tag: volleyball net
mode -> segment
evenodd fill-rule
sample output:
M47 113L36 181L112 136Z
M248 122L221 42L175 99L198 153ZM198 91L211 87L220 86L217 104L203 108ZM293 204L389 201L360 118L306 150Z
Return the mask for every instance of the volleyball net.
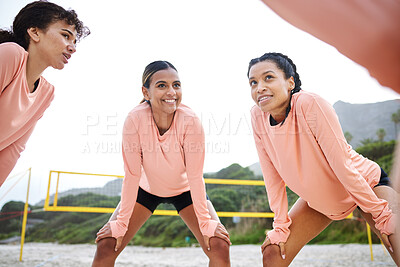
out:
M80 212L103 213L114 213L115 207L109 207L113 200L119 199L121 192L122 180L123 176L119 175L114 175L85 173L58 171L52 170L49 174L48 186L46 198L44 204L44 211ZM264 182L260 180L244 180L204 178L206 185L217 185L234 186L260 186L264 187ZM273 218L275 213L269 212L245 211L222 211L217 211L218 217L241 217L264 218ZM177 210L156 209L153 214L158 215L178 216ZM88 206L81 205L88 202ZM78 201L77 196L83 200ZM246 189L250 193L250 187Z

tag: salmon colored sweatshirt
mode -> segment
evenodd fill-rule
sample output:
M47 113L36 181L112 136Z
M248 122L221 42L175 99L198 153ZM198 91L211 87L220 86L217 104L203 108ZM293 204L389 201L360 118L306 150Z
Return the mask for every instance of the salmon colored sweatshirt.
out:
M168 131L161 136L154 121L150 105L146 103L142 103L133 109L128 115L124 125L122 146L125 174L122 187L120 209L116 220L110 222L112 237L117 238L125 235L137 198L138 187L156 196L165 197L175 196L190 190L193 203L194 210L198 220L200 229L204 236L213 237L218 222L211 219L207 208L205 186L203 175L203 168L205 151L204 140L204 132L200 120L190 108L182 104L176 110L173 121Z
M300 1L296 0L262 0L267 5L279 15L293 25L309 33L323 41L335 47L343 54L357 63L367 68L371 76L375 78L384 86L390 87L398 93L400 92L400 1L396 0L304 0Z
M358 205L364 212L372 214L377 229L388 236L394 232L395 224L395 217L389 208L386 201L378 198L372 189L380 180L380 167L374 162L356 153L346 141L337 116L332 106L318 95L309 92L301 91L292 96L291 110L283 125L270 126L270 113L264 113L258 106L254 106L251 111L253 132L266 187L271 210L275 213L275 217L272 231L268 232L268 236L273 244L286 241L290 233L289 227L291 222L288 212L288 205L286 191L286 185L308 203L309 206L333 220L345 219Z
M30 94L26 78L26 68L28 53L22 47L15 43L4 43L0 45L0 187L12 170L25 147L25 145L31 134L37 122L42 116L44 112L49 106L54 96L54 87L42 77L40 77L39 84L34 92Z

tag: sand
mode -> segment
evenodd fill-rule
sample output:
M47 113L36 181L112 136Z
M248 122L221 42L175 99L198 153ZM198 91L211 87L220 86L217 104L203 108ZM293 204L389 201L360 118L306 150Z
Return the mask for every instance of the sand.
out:
M23 261L19 263L19 257L20 245L14 244L4 245L0 245L0 266L7 266L18 267L23 266L38 267L71 266L75 267L86 266L90 266L96 247L88 244L78 245L64 245L49 243L28 243L24 245ZM355 266L359 267L364 266L396 266L388 254L386 255L381 245L373 245L374 261L371 261L369 245L351 244L345 245L306 245L293 262L291 266ZM116 266L160 266L164 267L171 266L183 266L188 267L207 266L208 262L207 258L203 253L200 248L193 247L187 248L154 248L135 246L129 246L123 252L117 260ZM261 259L260 246L256 245L233 245L231 248L231 260L232 266L242 267L262 266Z

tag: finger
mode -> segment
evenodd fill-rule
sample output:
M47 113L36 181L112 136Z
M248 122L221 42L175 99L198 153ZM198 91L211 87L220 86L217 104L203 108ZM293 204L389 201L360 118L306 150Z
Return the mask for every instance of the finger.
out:
M382 240L385 245L390 251L391 252L393 253L393 249L389 240L388 236L386 234L382 234Z
M220 232L228 237L229 237L229 235L228 231L224 228L222 228Z
M229 237L229 236L228 232L224 231L220 230L222 231L216 231L216 233L214 234L218 235L222 235L228 237Z
M105 235L110 234L110 231L107 229L103 229L99 231L99 233L98 231L96 235L98 236L101 235Z
M261 247L262 252L263 252L265 248L271 244L270 240L269 240L268 236L267 236L264 242Z
M101 231L105 231L105 230L107 227L107 225L105 225L98 231L100 232Z
M116 250L117 252L120 247L122 242L123 237L118 237L116 240L115 252Z
M230 241L229 237L226 235L221 234L214 236L223 240L229 244L229 245L233 245L232 244Z
M285 246L283 242L280 242L279 245L282 259L285 260L286 257Z
M219 224L216 231L215 232L215 236L220 238L224 240L230 245L232 245L232 243L231 243L229 234L225 228L222 224Z
M208 251L210 251L210 238L208 236L204 236L205 245Z
M99 235L98 235L95 241L96 243L102 239L105 238L103 234Z
M99 230L96 235L100 235L104 233L106 231L102 230Z

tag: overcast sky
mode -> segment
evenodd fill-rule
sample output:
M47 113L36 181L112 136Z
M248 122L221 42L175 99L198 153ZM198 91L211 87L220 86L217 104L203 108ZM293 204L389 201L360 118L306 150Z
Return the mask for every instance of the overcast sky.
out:
M141 76L145 66L155 60L168 60L178 69L183 89L183 103L192 108L202 120L206 135L206 155L204 172L213 172L236 162L246 167L258 161L251 130L249 111L253 105L246 75L248 62L266 52L281 52L291 57L297 66L304 89L319 94L333 104L339 100L352 103L369 103L398 98L397 94L379 85L364 69L342 55L334 48L299 30L281 19L259 0L214 0L192 1L185 0L107 1L76 1L54 1L65 8L74 8L81 19L91 30L92 34L78 44L77 51L63 70L47 69L43 75L56 88L55 99L38 124L11 176L32 166L33 176L32 201L44 198L49 170L56 170L123 175L123 164L120 152L122 128L126 115L142 99L141 88ZM31 1L19 0L0 0L0 28L9 28L15 16L21 8ZM80 186L95 185L97 180L81 179ZM8 184L0 188L0 197Z

